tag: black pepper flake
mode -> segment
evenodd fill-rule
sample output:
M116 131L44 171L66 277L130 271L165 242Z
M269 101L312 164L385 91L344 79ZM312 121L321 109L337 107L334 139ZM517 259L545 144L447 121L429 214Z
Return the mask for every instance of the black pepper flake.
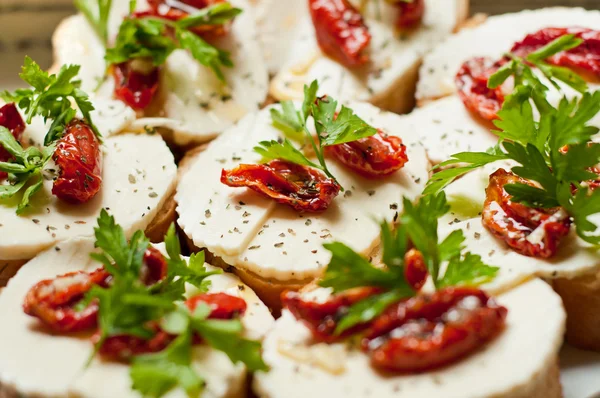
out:
M55 251L59 252L61 250L60 247L56 246L55 249Z
M286 236L285 233L284 234L283 232L279 234L279 237L283 237L282 238Z
M243 208L239 205L235 205L235 210L239 210L238 211L242 209Z
M255 250L260 248L260 245L254 245L252 246L251 246L247 249L250 250Z
M476 239L480 239L481 235L480 233L476 232L474 234L474 238Z
M278 242L274 244L274 247L278 248L283 246L284 244L284 242Z
M398 208L398 204L397 203L393 203L389 205L390 209L395 210L399 209Z
M155 192L151 192L147 195L151 198L155 198L158 197L158 194Z
M210 210L208 209L206 209L205 212L205 218L210 218L211 216L212 215Z
M344 198L348 198L352 196L352 191L350 190L346 190L344 193Z
M201 221L200 224L201 225L205 226L207 224L203 221Z
M245 286L243 285L238 285L238 290L243 291L245 290Z
M128 179L129 183L134 184L136 183L136 178L133 174L129 174L128 177Z
M311 219L307 219L305 222L306 227L307 226L310 226L312 224L312 220Z
M248 224L249 222L249 220L245 220L244 219L243 224Z
M302 242L307 243L310 241L307 239L306 239Z
M316 254L317 252L317 250L312 250L311 253Z
M250 213L246 211L245 211L242 216L243 217L248 217L252 214Z
M242 206L246 205L246 203L242 201L239 201L239 205Z
M367 193L370 197L371 196L375 195L376 191L374 190L371 190L367 191Z
M40 222L40 220L38 219L32 219L32 222L36 224L39 224Z

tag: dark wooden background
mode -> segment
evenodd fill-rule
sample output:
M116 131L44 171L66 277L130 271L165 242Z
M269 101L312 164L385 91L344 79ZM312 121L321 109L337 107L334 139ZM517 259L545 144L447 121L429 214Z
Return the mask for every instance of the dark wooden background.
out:
M538 8L552 6L580 6L589 9L600 9L600 0L471 0L471 9L473 13L479 12L483 12L491 14L496 14L508 12L514 12L529 8Z

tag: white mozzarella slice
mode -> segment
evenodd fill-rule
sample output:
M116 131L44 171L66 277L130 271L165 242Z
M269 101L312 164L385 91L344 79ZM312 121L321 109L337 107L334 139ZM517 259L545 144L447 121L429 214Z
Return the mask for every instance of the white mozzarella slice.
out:
M456 229L462 229L466 238L465 244L467 250L480 255L485 263L500 268L497 279L484 286L491 291L503 291L513 286L523 280L535 276L546 278L572 278L592 272L600 267L600 250L591 246L578 237L573 226L568 236L561 241L557 254L549 259L545 259L523 256L512 249L501 240L492 235L482 224L481 215L486 196L485 190L489 183L489 175L501 167L508 171L511 163L503 161L493 163L470 173L449 185L445 190L451 209L449 213L440 220L440 235L445 236ZM592 216L591 221L600 225L600 214ZM532 234L529 239L535 239L536 234Z
M0 259L9 260L29 259L41 251L61 241L77 236L91 236L101 209L108 209L128 233L145 228L154 218L173 191L176 178L176 168L173 157L167 146L159 136L125 134L107 138L104 143L103 181L101 190L90 202L80 205L70 205L62 202L51 193L53 181L50 175L44 182L43 188L33 198L31 207L22 217L15 214L18 198L0 201Z
M400 116L384 112L368 104L350 103L350 107L363 119L390 134L400 136L406 145L409 161L402 170L389 177L378 180L369 180L362 178L330 159L329 166L345 188L326 211L316 214L300 214L284 205L280 205L247 189L227 187L220 182L221 170L233 168L242 163L255 163L261 158L251 149L260 141L281 138L281 132L272 127L268 108L253 116L246 117L240 124L219 137L199 157L180 182L176 196L179 224L197 247L205 248L231 265L248 270L263 277L284 281L314 278L328 262L330 254L322 247L322 243L338 240L365 254L378 244L379 229L373 218L391 220L397 212L401 212L403 194L413 200L420 194L427 179L429 166L423 149L412 135L398 128Z
M450 158L452 154L468 151L484 151L497 144L498 138L490 132L492 126L474 118L464 106L461 100L456 96L451 96L430 103L426 106L416 109L411 113L402 117L399 130L418 138L420 142L426 150L430 160L434 165Z
M278 100L291 99L303 99L303 84L309 84L314 78L329 85L326 89L322 87L322 92L340 98L367 101L389 110L404 111L410 107L403 98L411 97L416 74L421 57L438 42L448 35L463 18L464 1L427 0L423 25L413 33L399 39L394 27L392 16L396 15L397 10L383 2L379 2L379 7L370 4L369 11L363 14L372 35L371 50L371 61L368 65L353 71L323 55L318 46L310 17L298 25L296 37L288 47L292 47L291 56L271 83L270 93Z
M456 93L455 76L463 62L473 57L487 56L493 59L498 59L511 49L515 42L522 40L526 35L547 27L585 27L596 29L600 26L600 11L590 11L580 8L555 7L537 10L527 10L521 12L490 17L482 24L473 28L464 29L441 43L424 58L420 73L420 78L417 88L416 100L429 100Z
M460 398L526 396L527 386L555 365L564 330L565 316L560 299L546 283L535 279L497 298L498 302L508 308L506 327L498 337L480 350L453 364L438 370L409 375L382 375L371 366L368 356L359 349L340 343L330 345L314 344L309 330L286 309L264 341L264 359L271 367L271 371L255 375L254 390L260 398L279 398L328 397L342 395L349 398L370 396L379 397L395 396ZM330 366L333 359L337 365L335 369Z
M93 240L79 238L60 244L60 251L52 249L42 253L23 267L11 281L0 297L0 313L5 324L0 331L0 349L3 353L0 359L0 393L10 389L27 396L53 397L58 396L99 397L138 397L139 393L131 391L131 383L128 365L94 359L87 368L86 363L92 354L93 346L87 335L56 335L46 332L35 318L26 315L21 308L26 293L36 282L69 272L81 270L90 271L99 267L99 263L92 261L89 256L93 249ZM200 344L193 349L193 367L207 382L203 397L243 397L246 375L243 365L233 365L225 354ZM210 292L225 292L245 299L249 309L242 318L248 338L261 338L274 321L268 309L247 286L228 273L209 277L212 282ZM185 392L173 389L166 397L186 397ZM207 264L207 268L214 269Z

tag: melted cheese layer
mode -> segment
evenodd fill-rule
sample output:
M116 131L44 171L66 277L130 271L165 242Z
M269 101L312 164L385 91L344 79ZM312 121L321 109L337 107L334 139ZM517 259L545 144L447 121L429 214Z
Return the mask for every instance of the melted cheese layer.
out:
M61 241L78 236L91 236L101 209L106 209L112 213L128 234L138 229L144 229L151 222L175 188L176 170L173 156L164 142L159 136L126 134L106 138L104 143L103 182L100 192L90 202L80 205L70 205L62 202L51 193L53 181L49 170L44 172L45 178L43 187L33 198L31 207L22 217L15 214L19 198L14 198L0 201L0 259L7 260L30 259L39 252Z
M282 134L271 125L269 109L247 116L235 127L219 137L202 153L181 180L176 196L179 224L197 247L205 248L231 265L248 270L264 278L274 278L281 281L302 280L317 277L330 258L330 253L322 247L323 243L338 240L350 245L356 251L368 256L378 243L379 227L373 218L392 220L395 214L402 211L402 195L414 199L420 194L427 179L429 166L423 149L411 134L398 128L400 117L380 110L368 104L350 103L350 107L363 119L390 134L401 136L406 146L409 161L404 168L391 176L377 180L364 179L330 159L328 166L347 191L336 197L327 211L316 214L302 214L259 195L248 189L232 188L220 183L221 170L233 168L242 163L257 163L261 157L251 149L260 141L282 138Z
M132 391L128 365L102 361L96 358L86 369L86 363L93 351L93 346L87 335L68 336L50 334L41 327L38 320L23 313L21 307L25 294L36 283L44 279L52 278L59 274L80 270L92 271L100 265L90 259L89 254L93 249L93 239L75 239L60 245L60 251L51 249L41 254L25 265L9 283L0 296L0 315L3 320L3 326L0 330L0 350L3 354L0 358L0 393L10 389L27 396L54 397L58 396L99 397L139 397L138 393ZM243 365L233 365L225 354L201 345L193 348L194 369L206 379L207 385L202 397L243 397L246 373ZM211 292L224 292L246 299L248 310L242 319L248 338L261 338L274 322L270 312L251 290L230 273L208 277L212 281ZM166 397L186 397L183 391L173 390Z
M547 284L539 280L533 280L497 298L498 302L509 309L505 330L494 340L475 353L454 364L438 370L412 375L382 375L370 365L368 357L360 349L341 343L331 345L327 348L338 354L343 350L343 372L337 373L326 370L317 363L322 345L313 346L310 331L286 309L264 341L264 359L271 367L270 373L259 373L255 376L254 389L260 398L290 398L343 396L350 398L400 396L415 397L474 398L509 396L517 391L522 394L528 383L541 372L545 372L555 363L565 326L565 314L560 299ZM289 349L301 352L308 350L311 361L298 360L298 356L288 354Z

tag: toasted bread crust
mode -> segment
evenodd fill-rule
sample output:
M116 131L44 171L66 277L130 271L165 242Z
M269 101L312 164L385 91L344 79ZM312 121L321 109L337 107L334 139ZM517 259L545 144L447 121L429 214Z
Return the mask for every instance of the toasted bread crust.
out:
M600 312L600 272L571 279L560 278L553 281L553 286L556 292L561 296L567 315L567 321L566 340L571 344L579 348L596 351L600 351L600 318L598 315Z

